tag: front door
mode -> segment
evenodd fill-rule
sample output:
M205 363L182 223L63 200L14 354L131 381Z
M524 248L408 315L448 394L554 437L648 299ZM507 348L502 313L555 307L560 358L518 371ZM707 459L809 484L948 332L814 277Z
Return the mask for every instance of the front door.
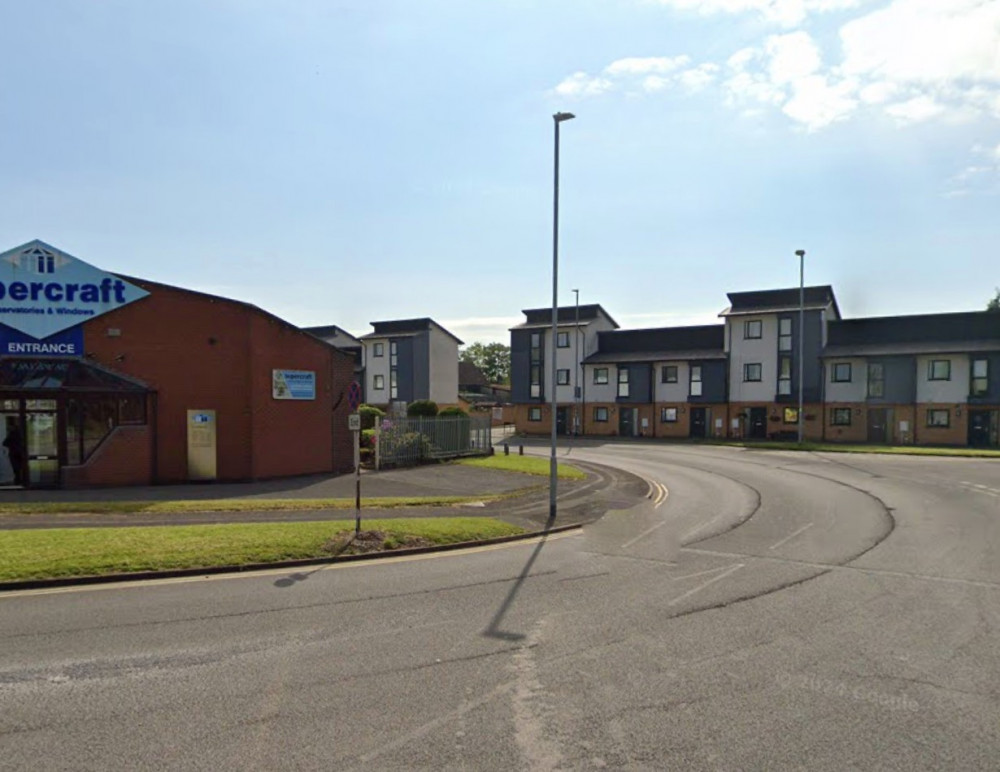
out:
M764 407L751 407L749 414L749 437L753 439L765 439L767 432L767 409Z
M868 442L885 444L888 440L888 424L887 409L883 408L869 408L867 415L867 436Z
M630 437L635 436L636 426L636 420L637 408L619 407L619 436L623 436Z
M695 438L704 438L706 435L706 408L702 407L692 407L690 413L690 437Z
M556 426L557 434L564 435L569 433L569 407L557 407L556 414Z
M51 412L26 412L27 464L27 484L32 487L57 487L59 482L58 424L55 410Z
M1000 411L980 410L969 410L969 445L975 447L986 447L1000 445L998 438L998 417L1000 417Z

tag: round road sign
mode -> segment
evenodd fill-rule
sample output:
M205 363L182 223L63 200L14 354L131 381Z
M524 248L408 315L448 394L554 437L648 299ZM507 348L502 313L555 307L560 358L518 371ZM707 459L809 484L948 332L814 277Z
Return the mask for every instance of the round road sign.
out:
M355 411L361 403L361 389L360 384L356 381L351 381L348 391L348 398L349 406L352 411Z

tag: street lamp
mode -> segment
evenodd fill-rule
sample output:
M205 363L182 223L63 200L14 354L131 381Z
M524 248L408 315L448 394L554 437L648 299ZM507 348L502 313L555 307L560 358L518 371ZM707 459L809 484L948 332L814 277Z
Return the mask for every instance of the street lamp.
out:
M799 249L795 253L800 259L800 293L799 316L798 345L798 428L798 443L803 443L803 383L804 361L804 262L805 250Z
M559 158L560 124L575 117L572 113L559 112L553 115L554 125L554 194L553 217L553 258L552 287L552 320L550 384L551 394L550 422L551 426L549 520L553 521L556 516L557 474L557 462L556 458L557 438L556 413L557 409L557 364L556 359L558 300L558 224L559 202Z
M579 289L573 289L572 291L575 295L575 322L574 345L574 392L573 396L574 402L574 435L580 435L582 427L582 418L579 405L581 386L583 382L580 346L579 323Z

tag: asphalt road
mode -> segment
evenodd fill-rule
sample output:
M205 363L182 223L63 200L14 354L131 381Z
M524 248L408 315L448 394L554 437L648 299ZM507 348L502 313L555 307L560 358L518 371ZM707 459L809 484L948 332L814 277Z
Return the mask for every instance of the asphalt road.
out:
M0 600L0 764L2 769L764 769L990 769L1000 760L1000 463L984 460L778 453L704 447L580 442L568 456L623 467L650 480L648 498L628 500L582 531L523 545L290 573L3 596Z

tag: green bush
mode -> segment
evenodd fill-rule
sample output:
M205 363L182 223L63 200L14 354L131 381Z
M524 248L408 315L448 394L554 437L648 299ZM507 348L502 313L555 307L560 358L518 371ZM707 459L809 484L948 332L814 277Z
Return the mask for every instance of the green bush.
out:
M462 408L455 406L443 408L437 415L440 417L455 416L468 417L468 415Z
M363 429L360 434L359 444L362 449L370 449L374 447L375 443L375 430L373 429Z
M429 400L418 400L409 404L407 408L407 416L412 417L434 417L438 415L438 407L435 401Z
M384 417L386 413L379 408L368 404L363 404L358 407L358 412L360 416L362 430L369 430L374 428L376 421Z

